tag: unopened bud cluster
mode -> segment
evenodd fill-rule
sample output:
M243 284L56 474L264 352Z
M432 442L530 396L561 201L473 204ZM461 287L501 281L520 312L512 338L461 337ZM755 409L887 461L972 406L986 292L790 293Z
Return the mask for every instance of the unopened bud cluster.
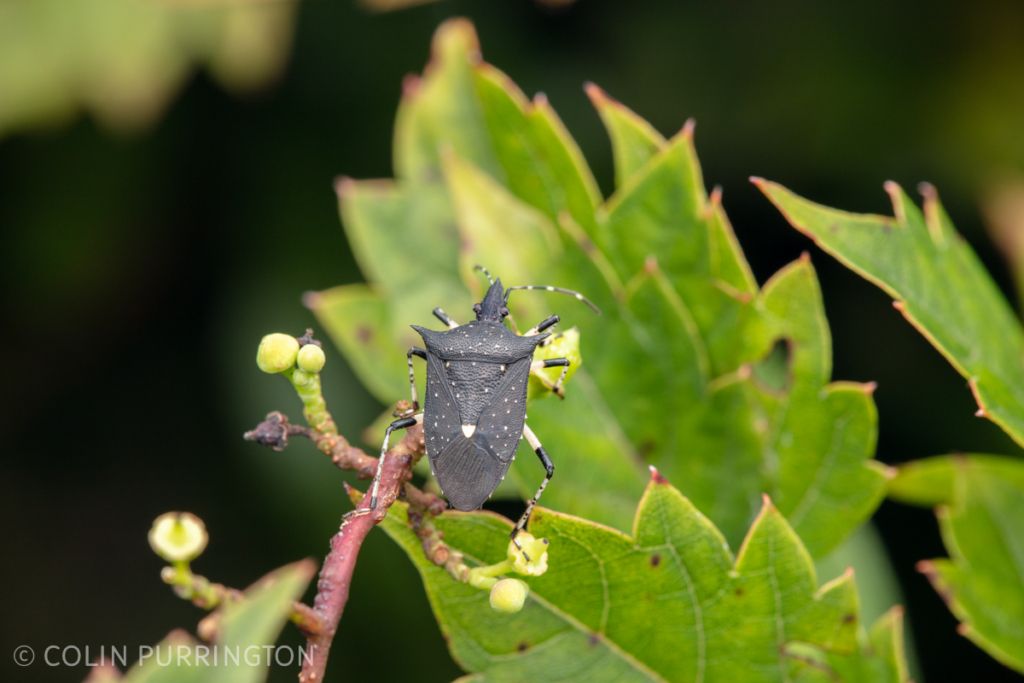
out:
M280 333L272 333L263 337L259 345L257 353L257 364L260 370L269 374L277 374L297 370L311 374L318 374L323 368L326 361L326 356L318 344L310 343L300 345L300 341L291 335Z

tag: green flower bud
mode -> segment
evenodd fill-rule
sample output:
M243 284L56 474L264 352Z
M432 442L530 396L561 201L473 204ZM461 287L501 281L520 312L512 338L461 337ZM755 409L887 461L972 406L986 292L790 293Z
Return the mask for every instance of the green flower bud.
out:
M257 357L257 366L264 372L271 374L281 373L294 367L299 350L299 343L295 338L289 335L280 333L273 333L263 337L258 348Z
M158 517L154 522L148 536L149 543L156 554L165 560L172 563L188 562L199 556L207 545L208 535L202 520L193 514L185 512L168 512Z
M537 539L525 531L520 533L508 545L507 555L508 561L512 563L513 570L520 574L530 576L539 576L545 573L548 567L548 539Z
M515 613L521 610L529 593L529 589L526 583L518 579L505 578L496 582L491 590L489 600L493 610L508 613Z
M299 349L297 359L297 364L300 369L309 373L319 373L324 367L326 360L324 352L317 344L306 344Z

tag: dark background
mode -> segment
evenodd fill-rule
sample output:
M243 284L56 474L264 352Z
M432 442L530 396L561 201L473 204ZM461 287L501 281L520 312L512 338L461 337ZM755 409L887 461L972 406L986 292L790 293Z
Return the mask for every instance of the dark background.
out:
M578 140L606 192L611 183L610 146L580 86L591 79L670 135L693 115L706 180L724 186L725 205L759 281L807 249L819 271L835 344L835 378L879 382L880 459L891 463L954 450L1018 452L996 427L977 418L965 382L902 319L885 296L811 247L746 180L752 173L774 179L822 203L860 211L890 211L880 184L891 177L912 189L920 179L935 183L957 225L1008 292L1009 273L985 235L979 204L993 181L1024 168L1024 5L1013 2L714 3L581 1L558 11L521 0L446 2L389 14L372 14L344 0L303 2L290 63L280 81L253 98L231 97L201 73L190 80L161 120L140 135L116 135L87 119L0 140L0 223L2 235L4 407L0 413L3 619L4 680L81 680L85 669L12 668L9 652L18 644L152 644L174 626L192 628L200 615L158 581L159 562L144 540L152 518L169 509L193 510L207 522L212 543L195 570L240 587L272 568L300 557L321 558L346 506L339 475L304 442L279 455L242 442L240 435L272 408L298 412L286 383L256 371L255 344L268 330L300 331L314 320L299 302L302 292L361 279L340 228L331 181L340 172L358 178L390 176L391 129L403 74L422 70L433 29L446 17L465 14L477 24L486 57L531 93L542 89ZM389 679L448 680L456 676L411 564L380 532L368 540L334 652L334 680L364 680L374 671ZM954 632L956 623L913 563L944 554L932 512L885 503L875 517L900 576L923 676L927 681L1012 680L1015 676ZM354 380L343 359L331 349L325 376L327 396L344 430L355 435L381 409Z

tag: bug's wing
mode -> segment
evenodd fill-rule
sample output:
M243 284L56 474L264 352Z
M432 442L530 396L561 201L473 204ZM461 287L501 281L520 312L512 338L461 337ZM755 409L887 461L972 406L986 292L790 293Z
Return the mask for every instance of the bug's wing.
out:
M433 465L434 461L443 449L455 439L462 436L458 404L454 396L443 361L433 354L428 354L428 362L426 392L424 407L424 426L426 451Z
M510 461L502 462L473 438L466 438L460 432L458 436L448 443L433 462L436 477L443 493L453 508L460 510L474 510L481 507L501 481L508 469Z
M426 412L427 451L432 468L444 495L456 510L473 510L479 508L488 498L504 477L511 463L522 432L525 411L526 389L531 359L527 357L509 365L503 380L496 389L490 402L484 407L472 436L468 438L464 435L459 419L459 412L443 361L432 357L429 373L434 383L428 378L428 402Z
M507 366L505 377L494 393L493 398L481 411L474 437L501 462L510 463L514 457L523 430L526 412L526 395L532 357L524 357Z

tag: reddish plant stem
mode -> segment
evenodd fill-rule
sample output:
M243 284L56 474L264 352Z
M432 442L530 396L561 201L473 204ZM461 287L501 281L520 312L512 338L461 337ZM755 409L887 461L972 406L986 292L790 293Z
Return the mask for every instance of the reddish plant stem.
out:
M318 683L324 679L330 649L348 598L354 569L362 543L374 525L384 518L411 475L411 465L423 451L423 432L420 426L412 427L403 440L389 450L383 468L377 508L371 511L369 497L365 495L354 511L344 518L338 532L331 539L329 552L324 561L318 581L313 607L323 626L323 631L308 636L306 656L299 677L300 683ZM334 437L340 441L331 444L331 454L341 452L351 456L356 449L348 445L342 437ZM360 451L361 458L352 458L358 462L365 458L374 460Z

